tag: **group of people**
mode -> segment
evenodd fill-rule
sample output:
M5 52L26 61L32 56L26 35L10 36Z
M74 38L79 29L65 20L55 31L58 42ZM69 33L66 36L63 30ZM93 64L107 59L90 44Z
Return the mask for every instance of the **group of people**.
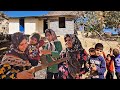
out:
M81 42L80 41L76 35L72 34L66 34L64 37L65 45L66 47L63 51L62 44L58 39L53 29L46 29L45 32L45 36L47 40L47 41L41 38L40 34L36 32L30 35L29 40L23 33L19 32L14 33L11 37L12 43L9 51L7 51L0 63L0 79L35 79L36 73L35 69L32 67L36 67L40 65L40 64L44 66L52 62L54 63L56 61L62 58L69 57L66 60L57 64L56 63L47 67L46 68L46 72L45 79L83 79L83 74L84 76L87 72L88 73L84 79L113 79L114 75L116 75L118 80L120 77L120 54L118 49L113 49L113 51L110 47L110 54L106 55L103 51L104 47L102 43L97 43L94 47L93 49L92 46L89 50L89 55L86 51L82 46ZM106 76L105 74L106 70L107 72Z

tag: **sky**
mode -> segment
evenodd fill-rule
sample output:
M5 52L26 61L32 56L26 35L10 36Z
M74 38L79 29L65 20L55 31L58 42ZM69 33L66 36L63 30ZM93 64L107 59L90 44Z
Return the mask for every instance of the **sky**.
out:
M30 16L40 16L48 13L48 11L4 11L5 14L9 17L17 17Z

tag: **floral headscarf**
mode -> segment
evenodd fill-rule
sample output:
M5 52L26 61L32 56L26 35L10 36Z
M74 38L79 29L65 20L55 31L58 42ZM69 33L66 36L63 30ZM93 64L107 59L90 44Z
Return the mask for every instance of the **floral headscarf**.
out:
M6 53L2 59L2 64L7 63L11 64L9 65L22 66L30 66L31 68L31 65L28 60L28 57L26 53L19 50L18 47L22 40L27 38L25 36L24 34L20 32L17 32L15 33L11 36L12 44L12 46L10 50Z
M69 38L72 39L72 43L73 43L71 50L70 48L71 52L74 51L79 51L83 50L82 44L81 43L77 36L73 34L66 34L64 37L64 41L67 37L71 37Z
M68 34L66 34L64 38L65 41L68 36L72 41L73 45L72 44L72 48L66 48L66 52L67 54L70 58L68 61L68 70L70 74L74 79L76 77L74 76L78 73L80 73L80 68L81 70L82 66L79 62L77 58L77 54L80 54L81 50L83 50L83 48L80 41L76 35Z

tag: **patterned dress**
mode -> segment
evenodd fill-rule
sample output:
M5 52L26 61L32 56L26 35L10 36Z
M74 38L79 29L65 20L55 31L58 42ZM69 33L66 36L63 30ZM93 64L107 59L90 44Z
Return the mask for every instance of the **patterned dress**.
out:
M20 53L16 52L13 50L11 51L9 52L11 53L6 54L3 58L0 64L0 79L17 79L16 75L18 74L16 73L22 72L22 71L30 69L32 67L28 60L26 59L25 61L25 58L27 58L24 53ZM24 56L24 59L20 58L23 56ZM18 54L19 56L20 57L17 56Z

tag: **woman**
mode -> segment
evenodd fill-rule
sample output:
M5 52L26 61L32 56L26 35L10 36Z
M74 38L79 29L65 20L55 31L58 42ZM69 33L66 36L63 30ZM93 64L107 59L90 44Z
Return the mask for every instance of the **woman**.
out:
M19 32L14 33L11 37L12 41L12 45L10 51L7 51L9 52L5 54L1 62L0 67L0 78L3 79L32 79L34 78L33 74L29 73L29 69L31 68L31 64L29 62L27 55L26 56L25 51L28 45L27 40L24 34Z
M62 51L62 47L61 42L57 40L57 37L55 33L52 29L49 29L45 30L45 35L48 41L48 42L45 47L46 50L50 50L51 54L46 55L46 58L48 62L49 63L53 61L58 59L59 57L60 52ZM55 64L47 68L47 79L52 79L54 75L54 79L58 79L58 64Z
M85 58L82 58L85 56L81 57L81 55L84 50L82 47L81 43L77 37L77 36L69 34L66 34L64 38L64 40L66 44L66 49L61 52L61 56L64 57L69 57L70 58L67 62L63 62L63 66L62 64L61 67L59 69L61 72L61 78L64 79L80 79L80 74L82 67L82 63L79 61Z

